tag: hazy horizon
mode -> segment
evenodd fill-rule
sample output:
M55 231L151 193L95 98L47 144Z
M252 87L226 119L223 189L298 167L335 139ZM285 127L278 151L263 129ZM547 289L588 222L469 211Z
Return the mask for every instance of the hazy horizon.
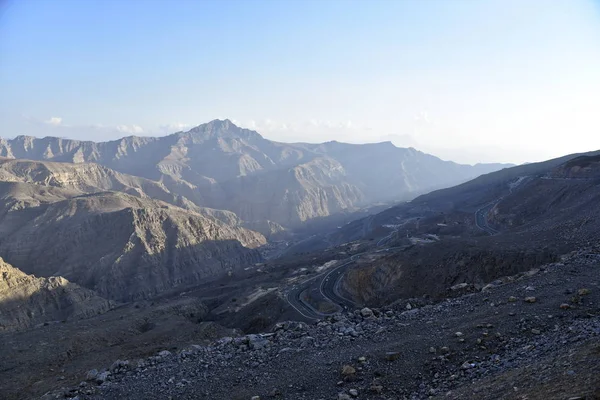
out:
M595 1L374 1L274 2L266 1L82 2L62 0L53 2L11 1L0 2L0 137L31 136L55 136L81 140L107 141L130 135L162 136L217 119L229 119L238 126L255 130L267 139L284 142L325 142L333 140L357 143L389 141L400 147L410 147L459 163L496 162L519 163L539 161L567 154L600 149L600 116L595 108L600 101L600 4Z
M382 140L378 141L354 143L352 142L343 142L346 143L359 145L362 144L370 144L391 143L395 146L401 148L413 148L419 151L433 155L447 161L455 161L451 158L446 158L421 149L411 145L399 145L393 142L392 138L388 138L389 140L382 138ZM125 135L114 138L110 138L102 141L113 141L128 137L162 137L171 135L182 131L186 132L194 128L203 124L198 124L198 125L187 127L179 131L162 134L157 134L153 135L145 133ZM335 139L323 141L279 141L266 137L259 132L258 133L265 138L279 143L298 144L320 144L332 141L342 142L339 140L335 140ZM40 139L47 137L56 137L62 139L83 141L84 139L80 139L64 136L47 136L25 135L16 135L12 136L0 136L0 138L11 140L19 136L28 136ZM240 126L235 122L227 118L223 119L217 119L205 122L205 124L217 120L223 120L227 119L235 125L243 128L245 127ZM479 162L464 162L461 164L468 164L473 165ZM99 142L91 139L85 139L97 142Z

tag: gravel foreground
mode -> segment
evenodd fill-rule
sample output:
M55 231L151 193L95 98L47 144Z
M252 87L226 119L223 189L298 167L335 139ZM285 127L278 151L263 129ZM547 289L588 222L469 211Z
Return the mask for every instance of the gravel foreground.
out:
M429 304L423 299L414 299L379 309L364 309L331 317L313 324L291 321L278 324L270 333L221 339L209 346L193 346L176 354L166 350L150 358L139 360L117 360L108 368L81 372L81 385L45 394L42 399L245 399L249 400L270 399L452 399L600 399L600 256L599 252L581 251L563 257L562 261L512 277L496 281L478 292L465 294L437 304ZM459 286L456 290L470 290Z

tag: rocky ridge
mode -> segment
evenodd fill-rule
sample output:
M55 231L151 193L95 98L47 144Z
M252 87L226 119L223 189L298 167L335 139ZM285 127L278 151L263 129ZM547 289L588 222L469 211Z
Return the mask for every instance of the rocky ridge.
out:
M26 272L40 276L62 276L82 286L94 290L101 296L112 300L123 301L149 297L179 285L190 285L208 278L232 272L262 259L256 248L267 243L263 235L238 226L231 226L212 216L187 210L154 200L135 197L119 192L104 192L80 195L69 190L30 184L1 182L0 190L0 255Z
M41 323L56 322L72 319L84 318L99 314L107 311L116 305L114 302L101 298L92 291L72 283L62 277L37 278L33 275L28 275L0 259L0 332L25 329Z

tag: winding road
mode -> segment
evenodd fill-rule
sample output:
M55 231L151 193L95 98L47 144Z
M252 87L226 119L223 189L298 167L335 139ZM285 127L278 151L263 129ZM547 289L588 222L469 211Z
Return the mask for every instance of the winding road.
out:
M347 269L351 265L364 253L359 253L341 261L338 265L331 269L323 272L291 287L285 296L287 301L291 307L304 317L311 320L317 320L343 310L354 308L357 304L342 295L339 289L341 280ZM486 218L486 214L503 198L500 198L475 211L475 221L477 227L490 235L496 235L498 231L490 226ZM315 305L305 299L308 292L314 304L324 301L330 303L335 309L335 311L327 312L323 312L315 308ZM413 245L405 245L407 246L394 247L377 250L369 253L386 252L399 249L405 250ZM377 242L378 247L390 240L397 232L397 228L388 235Z
M361 254L357 254L345 260L339 265L330 270L324 272L301 283L294 285L290 291L286 294L286 299L291 306L299 313L306 318L311 319L320 319L324 317L354 306L353 302L341 296L336 289L337 283L346 271L346 267L353 263ZM336 312L325 313L316 309L309 303L302 299L302 293L311 288L318 288L318 293L323 299L333 304L336 308Z
M339 286L342 278L348 267L352 264L366 252L362 252L354 255L344 260L338 265L331 269L309 279L295 285L288 291L285 297L290 306L296 310L299 314L308 319L315 320L334 314L340 311L350 309L358 306L353 301L345 297L340 293ZM323 300L332 304L336 310L331 312L322 312L314 308L310 303L303 299L302 294L306 291L310 291L312 296L319 296L319 300ZM369 253L373 253L388 252L394 250L403 250L413 245L406 245L408 246L395 247L377 250Z
M499 231L489 226L486 216L486 214L502 199L498 199L498 200L479 209L475 213L475 221L477 227L490 235L498 234Z
M529 181L532 178L529 176L521 176L514 181L509 183L508 186L509 190L507 195L502 196L488 204L482 207L475 212L475 221L477 227L490 235L494 235L500 232L496 229L491 227L488 222L486 216L488 212L508 195L512 194L514 190L520 186L524 183Z

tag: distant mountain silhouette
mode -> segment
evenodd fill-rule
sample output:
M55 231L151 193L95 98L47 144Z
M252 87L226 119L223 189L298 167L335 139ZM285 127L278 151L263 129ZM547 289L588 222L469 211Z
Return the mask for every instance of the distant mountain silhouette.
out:
M228 120L215 120L186 131L163 137L127 137L113 141L99 143L47 137L41 139L23 136L10 140L0 139L0 156L24 159L79 163L94 162L126 174L138 176L154 181L161 191L167 191L181 202L188 201L198 206L232 211L245 221L254 223L269 220L287 227L296 226L308 220L354 209L380 201L395 201L412 198L427 191L457 184L481 175L508 166L501 164L462 165L442 160L411 148L399 148L388 142L361 145L332 142L320 144L290 144L274 142L266 139L256 132L236 126Z

